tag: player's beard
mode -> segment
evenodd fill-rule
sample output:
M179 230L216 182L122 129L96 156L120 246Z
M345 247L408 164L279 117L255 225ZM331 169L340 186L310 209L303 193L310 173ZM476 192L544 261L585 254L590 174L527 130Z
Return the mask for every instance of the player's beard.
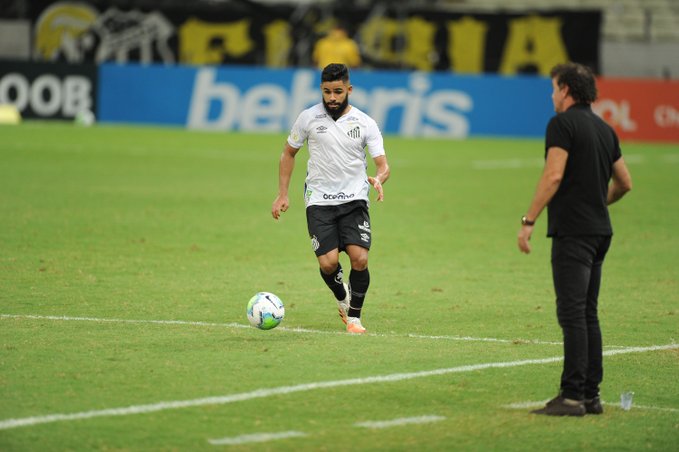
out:
M335 121L340 118L347 107L349 102L349 96L347 95L344 100L339 106L338 108L334 109L329 108L329 105L323 99L323 104L326 111L333 119Z

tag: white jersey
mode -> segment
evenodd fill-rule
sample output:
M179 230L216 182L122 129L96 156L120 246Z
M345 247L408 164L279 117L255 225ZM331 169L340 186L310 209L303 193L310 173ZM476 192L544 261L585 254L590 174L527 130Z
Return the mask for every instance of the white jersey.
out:
M375 158L385 154L382 135L375 121L353 105L347 113L335 121L326 111L322 102L300 113L286 142L292 147L298 149L308 142L309 156L304 194L306 206L315 205L337 205L357 200L364 200L368 202L370 185L367 179L367 163L365 149L367 145L370 155Z

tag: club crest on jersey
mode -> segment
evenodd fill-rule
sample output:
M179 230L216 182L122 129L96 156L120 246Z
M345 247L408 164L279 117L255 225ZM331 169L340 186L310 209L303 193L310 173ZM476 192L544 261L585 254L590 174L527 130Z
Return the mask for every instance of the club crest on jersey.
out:
M347 135L351 138L360 138L361 134L360 133L360 127L357 126L347 132Z

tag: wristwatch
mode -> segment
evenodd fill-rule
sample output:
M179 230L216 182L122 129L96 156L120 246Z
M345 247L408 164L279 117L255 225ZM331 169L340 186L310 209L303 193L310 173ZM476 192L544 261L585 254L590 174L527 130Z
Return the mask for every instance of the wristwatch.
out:
M535 223L535 221L530 221L524 214L521 219L521 224L527 226L533 226Z

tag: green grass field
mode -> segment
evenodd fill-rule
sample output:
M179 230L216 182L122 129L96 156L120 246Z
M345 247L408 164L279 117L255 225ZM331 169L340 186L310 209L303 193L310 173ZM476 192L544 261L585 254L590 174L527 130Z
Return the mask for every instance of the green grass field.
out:
M544 216L539 220L530 256L520 254L515 243L520 219L530 201L542 167L542 140L478 139L458 141L385 137L393 177L385 186L385 202L371 204L373 239L370 264L372 281L363 316L368 336L346 335L307 238L302 195L306 150L300 152L291 187L291 209L276 223L269 211L277 190L277 164L285 136L194 132L162 128L92 127L30 122L0 130L0 451L93 450L478 450L678 450L679 422L679 146L628 143L622 148L633 176L634 191L610 209L616 234L605 265L600 309L605 345L604 415L579 418L547 418L528 414L530 408L557 394L561 365L560 330L556 321ZM263 332L248 326L245 311L248 299L257 291L273 291L286 303L286 318L278 329ZM622 391L635 391L634 408L624 412L618 401Z

